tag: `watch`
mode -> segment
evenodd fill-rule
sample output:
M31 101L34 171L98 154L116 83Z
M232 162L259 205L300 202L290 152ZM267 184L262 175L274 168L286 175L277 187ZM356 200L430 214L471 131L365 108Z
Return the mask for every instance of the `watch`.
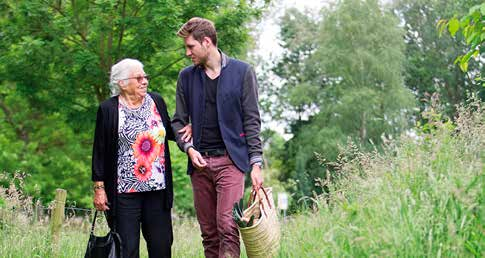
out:
M263 165L261 161L257 161L259 162L255 162L251 165L255 165L259 166L260 170L261 169Z

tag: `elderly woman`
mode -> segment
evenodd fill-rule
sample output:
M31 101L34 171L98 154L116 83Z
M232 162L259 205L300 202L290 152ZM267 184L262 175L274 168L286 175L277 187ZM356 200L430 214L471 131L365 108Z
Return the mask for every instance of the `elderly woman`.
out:
M122 240L124 257L139 257L140 226L147 244L148 253L150 257L170 257L172 240L171 210L173 199L172 175L169 148L167 140L174 140L174 134L172 130L165 102L159 94L147 92L149 76L144 73L142 62L132 59L123 59L111 68L110 82L112 97L100 104L97 114L92 161L92 179L94 183L94 205L98 211L108 211L108 221L111 228L118 232Z

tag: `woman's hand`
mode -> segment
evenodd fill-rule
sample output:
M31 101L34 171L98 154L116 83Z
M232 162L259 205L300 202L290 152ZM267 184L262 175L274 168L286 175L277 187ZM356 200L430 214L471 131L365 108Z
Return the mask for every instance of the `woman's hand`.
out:
M100 211L104 211L109 210L107 196L104 188L98 188L100 189L95 189L94 194L94 200L93 202L96 209L96 210Z
M179 135L180 133L184 133L183 134L181 138L184 142L191 142L192 138L192 129L191 124L186 125L186 126L179 130L178 131Z

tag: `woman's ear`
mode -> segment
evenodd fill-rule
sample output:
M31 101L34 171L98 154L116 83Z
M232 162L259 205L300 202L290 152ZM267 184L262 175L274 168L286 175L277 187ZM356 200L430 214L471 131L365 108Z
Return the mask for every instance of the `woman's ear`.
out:
M117 81L117 83L118 84L120 88L124 88L125 86L125 80L121 80Z

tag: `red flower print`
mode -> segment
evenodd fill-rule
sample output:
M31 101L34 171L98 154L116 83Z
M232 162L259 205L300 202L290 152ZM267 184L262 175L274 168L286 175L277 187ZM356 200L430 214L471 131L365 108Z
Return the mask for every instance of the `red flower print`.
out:
M150 124L150 128L157 127L158 125L158 121L154 120L151 120Z
M154 114L159 117L160 117L158 110L155 103L152 103L152 110L153 114Z
M150 163L149 163L142 161L139 160L135 165L134 168L134 173L137 179L141 181L148 181L150 178L152 174L151 167Z
M134 151L134 155L139 161L143 163L146 162L150 164L154 161L159 154L160 152L160 146L153 137L147 130L146 132L138 134L137 138L135 142L132 146Z
M155 103L153 103L152 106L152 114L150 124L150 129L152 129L159 126L159 121L161 121L161 117L156 107Z

